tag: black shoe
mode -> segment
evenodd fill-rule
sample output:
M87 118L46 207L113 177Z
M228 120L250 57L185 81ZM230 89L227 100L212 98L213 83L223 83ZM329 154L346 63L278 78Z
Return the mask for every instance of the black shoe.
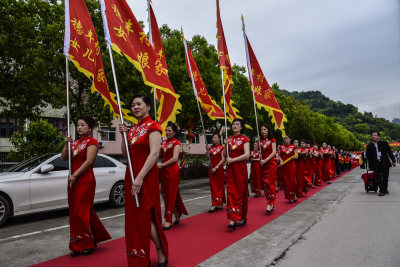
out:
M90 249L85 249L83 252L84 255L89 255L93 253L94 249L95 248L88 248Z
M171 229L172 225L171 223L171 225L167 227L163 226L163 230L166 231L170 229Z
M163 263L159 263L158 266L160 267L164 267L168 265L168 261L166 259Z
M208 209L208 213L214 213L216 211L216 207L212 207L209 211Z
M216 206L215 210L221 210L223 207L224 206Z
M174 225L176 225L180 223L180 219L182 215L182 213L180 213L179 217L178 215L179 220L175 220Z
M232 228L234 231L236 228L236 222L232 223L234 224L229 223L227 227L230 228Z
M274 209L274 205L271 204L271 208L269 211L267 208L266 213L268 214L272 213L273 209Z
M71 257L76 257L80 255L80 251L72 251L70 254Z
M242 226L246 225L247 219L248 218L244 219L244 221L240 223L241 222L236 222L236 226Z
M385 194L386 193L382 191L380 192L379 192L378 196L384 196Z

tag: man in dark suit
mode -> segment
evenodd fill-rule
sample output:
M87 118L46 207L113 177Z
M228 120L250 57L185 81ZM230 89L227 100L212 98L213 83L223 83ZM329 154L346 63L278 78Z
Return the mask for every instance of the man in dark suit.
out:
M376 131L371 133L371 137L372 141L367 147L367 156L369 168L371 170L375 173L380 192L379 191L379 196L384 196L385 194L389 194L388 188L388 184L389 170L391 166L395 167L396 163L395 158L388 143L385 141L380 141L380 133ZM391 163L389 160L390 157Z

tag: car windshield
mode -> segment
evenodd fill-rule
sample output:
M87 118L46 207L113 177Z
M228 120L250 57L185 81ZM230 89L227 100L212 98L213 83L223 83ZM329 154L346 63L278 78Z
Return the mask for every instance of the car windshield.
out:
M55 155L56 154L47 154L45 155L37 156L26 160L19 163L9 168L4 170L6 172L27 172L33 169L46 160Z

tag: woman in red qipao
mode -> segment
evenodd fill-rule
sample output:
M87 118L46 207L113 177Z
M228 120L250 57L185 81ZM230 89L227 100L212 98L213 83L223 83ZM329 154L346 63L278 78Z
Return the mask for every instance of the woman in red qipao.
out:
M300 141L296 140L293 142L294 148L295 146L295 151L298 155L299 156L295 159L296 167L296 174L297 190L297 194L296 192L297 197L303 197L304 195L305 178L304 177L304 154L305 156L304 149L301 147L299 147L299 142ZM303 146L304 142L305 141L301 141L302 146Z
M267 202L267 206L266 213L269 214L273 211L275 203L276 195L276 172L277 168L276 157L276 141L266 125L262 125L260 129L261 140L261 144L259 145L257 140L255 146L255 150L257 153L260 146L262 159L260 162L261 168L261 173L262 185Z
M255 194L254 197L258 197L261 196L261 172L260 157L260 153L255 148L253 152L252 150L250 156L251 161L250 176L251 188L251 192Z
M151 99L146 95L135 95L131 102L131 108L132 112L139 122L128 130L125 124L120 124L120 133L128 132L127 138L134 178L133 184L128 166L127 167L125 177L125 238L127 253L128 266L148 266L150 257L150 239L154 242L157 251L159 266L166 266L168 255L168 245L166 237L162 229L162 224L158 169L156 163L159 153L159 147L161 140L161 128L159 124L151 119L149 112L151 108ZM122 154L127 158L127 151L123 142L121 145ZM138 197L139 207L136 206L135 195Z
M161 191L164 199L165 207L164 217L165 221L163 229L168 230L172 227L172 216L175 215L175 220L174 224L179 224L182 214L188 215L180 194L179 187L180 176L178 162L181 145L180 141L175 138L175 135L177 131L177 126L173 123L169 122L166 128L166 135L167 139L162 141L161 147L162 159L162 163L158 163L158 168L160 169L161 183Z
M326 143L324 142L322 146L323 157L322 160L322 167L323 179L324 181L328 181L329 184L331 184L331 182L333 174L331 171L331 159L332 153L330 149L328 148Z
M284 139L284 145L279 146L279 155L281 163L287 160L287 163L281 166L282 170L281 169L284 180L285 186L285 197L290 203L297 202L297 197L296 193L297 189L296 174L296 164L294 160L295 151L295 147L291 143L290 137L287 134Z
M232 123L233 136L230 137L224 141L228 145L229 155L227 158L228 165L227 166L227 176L226 180L227 188L227 213L229 221L228 228L234 229L238 226L242 226L246 224L246 220L248 207L248 180L247 165L246 163L249 158L250 154L249 138L245 137L241 133L244 127L244 122L240 119L234 119Z
M214 134L212 138L213 145L209 149L207 144L205 149L210 152L205 154L208 160L211 156L211 161L209 167L210 191L211 189L212 207L208 212L211 213L215 212L217 210L222 209L223 204L225 201L225 175L223 166L225 159L223 154L224 148L221 144L221 136L218 134Z
M102 242L111 238L109 234L101 222L96 213L93 206L95 193L96 182L93 170L93 166L98 150L98 141L90 136L91 131L94 127L95 123L94 119L89 117L83 117L78 120L77 129L80 139L75 140L71 144L72 157L71 162L71 174L68 179L68 197L69 211L70 233L70 240L69 247L72 252L69 254L73 257L77 256L81 253L87 255L92 253L98 242ZM61 155L61 160L68 160L68 144L71 140L70 136L65 138L65 145Z
M315 185L320 186L322 185L322 161L321 152L318 148L318 145L314 145L314 149L313 160L314 158L316 163L315 168L315 178L313 181L313 187L315 187Z

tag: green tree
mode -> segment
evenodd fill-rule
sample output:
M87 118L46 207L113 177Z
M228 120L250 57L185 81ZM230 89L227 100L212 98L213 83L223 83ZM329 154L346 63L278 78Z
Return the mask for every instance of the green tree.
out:
M60 152L64 145L64 140L63 135L59 133L57 129L53 127L53 125L44 120L41 119L35 122L31 122L28 127L23 128L22 132L17 132L9 139L15 150L10 151L8 156L11 160L18 161L30 158L35 156L44 154L49 153L56 153Z

